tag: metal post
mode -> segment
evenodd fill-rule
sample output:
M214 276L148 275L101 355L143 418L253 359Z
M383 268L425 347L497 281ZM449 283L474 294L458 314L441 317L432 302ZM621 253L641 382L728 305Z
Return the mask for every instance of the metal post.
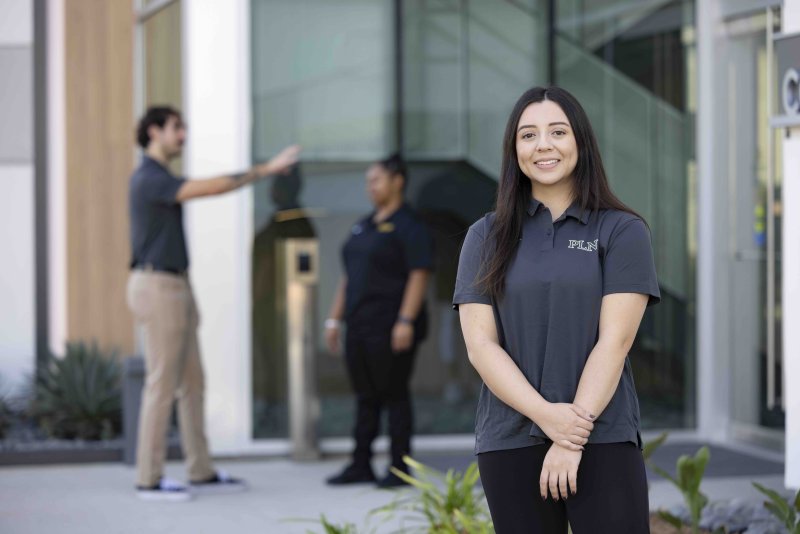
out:
M314 460L320 458L317 431L320 410L316 384L315 339L316 327L314 318L319 264L318 241L314 239L298 239L285 239L277 243L277 256L279 271L283 276L286 283L286 321L289 397L289 421L292 459L301 461Z
M767 395L766 404L768 409L773 409L776 404L776 334L775 329L776 315L776 274L775 267L776 263L775 236L775 190L773 165L774 151L774 132L767 123L766 164L767 211L766 218L767 263L766 267L767 273L766 333L767 341ZM774 50L773 46L774 32L773 9L769 6L766 10L767 25L766 32L766 76L767 80L766 103L767 110L765 120L768 121L773 114L773 95L774 87L773 72ZM783 394L780 403L783 408Z
M145 374L145 363L143 357L137 355L126 358L123 363L122 382L122 408L123 430L123 462L128 465L135 465L138 430L138 423L141 406L142 389L144 384Z

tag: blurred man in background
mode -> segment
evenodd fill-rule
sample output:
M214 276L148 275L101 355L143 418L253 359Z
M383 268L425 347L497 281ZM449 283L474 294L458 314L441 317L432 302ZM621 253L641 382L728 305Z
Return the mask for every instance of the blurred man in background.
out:
M204 380L197 335L199 316L188 276L189 263L182 218L182 203L192 199L223 194L270 175L286 172L296 163L300 147L289 146L268 162L258 165L243 173L200 180L175 177L168 168L170 161L180 155L186 136L186 129L179 111L169 107L152 107L142 116L137 129L137 143L145 150L141 162L131 177L129 192L130 232L132 253L131 270L127 288L127 300L141 333L146 371L139 423L137 450L137 494L141 499L179 501L190 499L192 493L229 492L245 490L244 482L214 468L210 459L204 426ZM176 396L178 401L178 419L191 492L187 486L163 477L163 469L167 448L167 436L172 407Z

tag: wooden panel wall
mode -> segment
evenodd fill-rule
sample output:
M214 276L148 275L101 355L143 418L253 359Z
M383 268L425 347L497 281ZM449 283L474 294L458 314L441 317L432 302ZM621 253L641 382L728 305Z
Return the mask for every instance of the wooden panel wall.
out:
M133 103L133 43L134 19L132 2L124 0L69 0L65 3L66 151L67 179L66 191L67 243L67 333L70 340L96 340L102 347L119 349L124 356L133 350L132 319L125 303L125 294L129 257L127 183L135 161Z

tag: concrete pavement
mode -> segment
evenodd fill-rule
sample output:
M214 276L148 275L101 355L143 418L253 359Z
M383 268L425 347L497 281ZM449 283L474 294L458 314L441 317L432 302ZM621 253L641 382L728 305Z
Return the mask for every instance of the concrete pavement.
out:
M366 486L331 488L324 485L324 478L340 468L345 460L340 457L313 463L295 463L283 458L221 460L216 464L234 475L246 478L252 488L244 494L198 497L189 503L155 503L138 501L133 490L134 470L121 464L102 464L19 467L0 468L0 532L4 534L157 533L291 534L323 531L319 525L290 521L294 519L314 519L323 514L335 521L350 521L362 527L368 511L390 502L397 493ZM753 479L776 489L782 489L781 465L768 455L760 457L717 447L712 449L712 464L702 487L712 500L742 497L758 500L761 496L750 486ZM439 469L451 466L462 470L473 458L468 451L453 453L419 453L418 459ZM658 478L651 478L650 500L651 508L668 507L681 501L681 496L670 484ZM664 447L659 463L668 467L682 450L679 443L674 448ZM178 462L169 462L166 476L184 479L183 466ZM380 527L377 532L388 532L401 525L396 518ZM380 457L375 461L376 473L383 473L387 458ZM695 443L682 447L696 449L700 445ZM380 521L371 521L377 527Z

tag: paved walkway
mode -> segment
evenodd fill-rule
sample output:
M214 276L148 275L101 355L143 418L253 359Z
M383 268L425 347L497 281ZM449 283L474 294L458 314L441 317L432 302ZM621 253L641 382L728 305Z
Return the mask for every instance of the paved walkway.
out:
M349 521L362 526L368 511L390 502L397 493L367 486L330 488L323 483L325 477L340 468L343 460L339 457L305 465L274 458L254 460L225 460L217 463L220 467L249 481L251 489L245 494L200 497L188 503L150 503L137 500L132 489L133 469L119 464L103 464L27 467L5 467L0 470L0 530L3 534L74 533L181 533L267 534L322 533L322 528L312 523L297 523L288 520L304 518L311 519L323 514L336 521ZM741 497L759 499L759 494L750 486L753 479L776 489L782 489L782 464L772 455L751 454L713 446L711 463L702 489L714 500ZM670 484L657 478L651 478L650 500L652 508L666 507L681 502L681 496ZM421 454L419 460L438 468L454 467L460 470L473 459L469 452ZM664 445L655 461L668 468L684 449L694 451L699 444ZM170 462L166 475L183 479L183 469L180 463ZM376 472L382 472L386 459L375 461ZM396 518L384 527L400 525ZM392 529L382 527L378 532L386 532Z

